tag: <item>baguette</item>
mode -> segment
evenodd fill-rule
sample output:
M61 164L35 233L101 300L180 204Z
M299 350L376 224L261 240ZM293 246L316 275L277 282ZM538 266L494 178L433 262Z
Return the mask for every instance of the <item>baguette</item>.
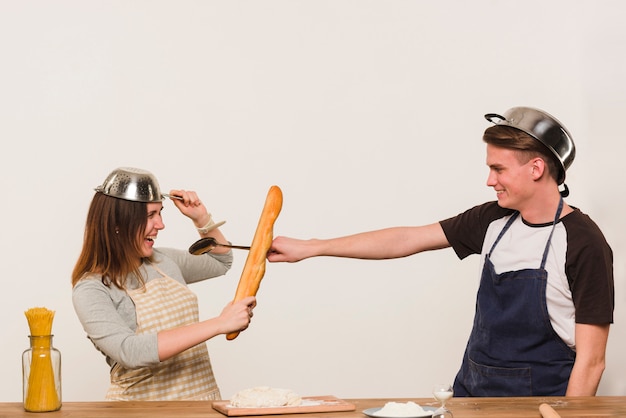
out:
M238 301L246 297L256 295L265 272L267 254L271 246L273 239L273 226L282 208L283 198L281 189L277 186L271 186L268 192L264 206L257 227L238 285L233 302ZM226 339L233 340L238 336L239 332L233 332L226 335Z

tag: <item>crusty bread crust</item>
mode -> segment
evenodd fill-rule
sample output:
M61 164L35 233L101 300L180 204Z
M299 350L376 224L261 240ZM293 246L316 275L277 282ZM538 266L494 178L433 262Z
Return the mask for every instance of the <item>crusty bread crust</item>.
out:
M281 189L275 185L270 187L266 199L257 227L239 282L233 302L235 302L249 296L255 296L258 290L266 268L266 258L273 240L273 230L274 224L282 208L283 198ZM227 339L231 340L237 337L239 332L227 333Z

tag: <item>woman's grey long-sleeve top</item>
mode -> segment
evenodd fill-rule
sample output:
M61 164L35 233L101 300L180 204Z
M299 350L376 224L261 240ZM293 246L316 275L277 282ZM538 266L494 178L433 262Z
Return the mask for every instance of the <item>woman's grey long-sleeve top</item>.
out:
M141 335L134 334L137 328L135 307L132 300L125 291L113 285L107 286L103 284L101 275L84 276L73 288L72 298L75 311L88 337L99 351L103 352L110 367L117 363L127 368L135 368L153 365L159 363L156 333ZM231 268L233 258L232 251L225 254L206 254L199 256L192 255L183 250L167 248L154 248L154 264L169 277L185 285L223 275ZM145 282L162 276L150 263L144 263L140 269ZM127 282L128 289L137 288L140 284L130 275Z

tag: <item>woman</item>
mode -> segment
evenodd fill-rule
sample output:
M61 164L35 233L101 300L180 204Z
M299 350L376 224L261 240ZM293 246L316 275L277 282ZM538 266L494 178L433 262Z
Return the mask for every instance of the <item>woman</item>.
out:
M72 274L73 302L76 313L89 338L111 366L111 383L106 397L111 400L220 400L220 393L213 374L205 341L217 335L243 330L248 327L256 301L254 297L228 304L218 317L199 322L197 299L186 284L224 275L232 265L232 251L221 246L209 253L197 256L185 250L154 247L158 234L164 227L161 214L163 197L155 177L148 171L132 168L118 168L109 175L101 187L97 188L88 212L83 247ZM192 220L201 237L212 237L221 243L226 240L204 205L193 191L171 190L170 197L180 212Z

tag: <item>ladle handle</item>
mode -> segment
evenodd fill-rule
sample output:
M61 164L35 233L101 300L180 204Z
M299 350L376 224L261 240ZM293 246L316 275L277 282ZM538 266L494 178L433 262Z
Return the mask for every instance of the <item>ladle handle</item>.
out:
M251 247L249 246L245 246L233 245L216 243L215 246L227 247L229 248L246 250L250 250Z
M181 196L173 195L167 193L163 193L162 196L166 198L179 200L183 200L183 198Z

